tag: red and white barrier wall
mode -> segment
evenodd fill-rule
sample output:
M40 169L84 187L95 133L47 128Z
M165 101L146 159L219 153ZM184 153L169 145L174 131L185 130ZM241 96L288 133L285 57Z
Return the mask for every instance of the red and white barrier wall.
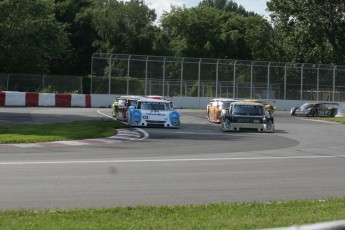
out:
M47 93L25 92L11 92L5 91L7 92L0 92L0 106L33 106L68 107L91 107L91 95L87 94L61 94Z
M6 91L4 92L0 92L0 106L24 106L31 107L29 106L52 107L68 107L105 108L103 107L110 108L114 99L121 95L109 94L61 94L47 93L25 92L14 92ZM168 97L167 99L172 101L178 108L194 108L205 109L209 99L209 97ZM291 108L308 101L292 100L277 100L273 99L268 102L277 107L277 110L285 110L290 111ZM338 102L339 105L338 116L345 117L345 102Z

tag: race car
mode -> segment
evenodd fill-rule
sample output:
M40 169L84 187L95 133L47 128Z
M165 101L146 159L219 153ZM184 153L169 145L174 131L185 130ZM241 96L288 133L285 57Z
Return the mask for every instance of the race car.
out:
M274 118L269 112L265 110L265 106L261 103L245 102L235 102L230 105L229 112L223 115L221 123L221 129L223 132L230 131L249 131L270 132L274 132Z
M276 107L272 106L274 105L269 104L266 102L262 100L256 99L245 99L247 100L242 100L246 102L251 102L264 104L266 111L270 113L272 116L273 114L276 109Z
M293 107L290 111L290 115L293 116L299 116L324 117L335 117L338 111L338 106L340 106L336 103L332 103L314 102L308 102L301 105L303 106L297 107Z
M151 99L165 100L165 97L164 96L156 95L149 95L145 96L146 98Z
M220 123L222 115L227 112L229 108L231 103L238 101L239 100L228 98L213 98L215 99L210 99L206 109L206 118L211 122Z
M138 100L144 97L139 96L132 95L134 96L132 96L127 95L125 96L121 96L113 100L112 109L112 115L114 118L115 116L117 120L126 121L127 121L127 113L129 106L136 106Z
M154 99L141 99L137 101L137 106L130 106L128 112L128 125L136 127L149 127L180 128L180 116L179 112L175 111L175 110L171 101Z

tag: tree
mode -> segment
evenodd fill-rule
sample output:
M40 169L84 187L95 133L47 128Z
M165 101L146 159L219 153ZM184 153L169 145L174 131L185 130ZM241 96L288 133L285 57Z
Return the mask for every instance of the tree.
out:
M245 10L245 8L241 5L239 5L235 2L231 0L204 0L198 4L200 5L198 6L206 6L215 8L221 10L225 12L232 12L237 13L244 16L256 16L257 14L253 12L249 12Z
M169 38L170 48L176 56L202 57L215 58L220 56L223 54L219 39L221 18L222 12L217 9L204 6L188 9L177 7L173 7L171 12L169 14L165 14L161 22L163 30Z
M162 28L170 40L170 47L175 56L203 57L208 58L244 59L248 60L252 59L263 60L271 57L269 50L271 48L270 39L272 35L272 29L267 21L260 16L246 16L233 12L225 12L217 8L207 6L202 4L197 7L188 9L174 6L169 14L165 14L162 20Z
M52 72L78 75L80 74L87 75L90 71L91 56L97 50L92 45L94 41L98 38L95 29L91 26L92 18L92 1L88 0L55 0L55 14L58 21L66 25L65 31L66 30L71 45L68 49L68 53L62 58L51 63Z
M247 60L265 60L272 59L272 55L270 51L272 46L271 42L272 34L272 29L266 20L259 16L243 16L239 14L230 12L225 14L223 18L223 23L220 24L221 29L221 37L223 41L224 45L223 49L227 51L227 55L226 58L238 59Z
M344 17L345 11L345 0L339 0L326 1L316 0L300 1L278 0L272 0L267 3L268 9L272 12L271 17L277 31L280 35L281 42L285 47L282 49L286 50L288 55L292 55L292 59L296 61L307 62L314 62L329 63L344 64L345 60L345 41L343 37L345 33L345 21Z
M66 46L68 42L66 34L64 31L64 25L56 21L53 10L53 5L50 1L30 0L0 0L0 72L49 73L49 62L53 59L62 57Z
M142 1L134 0L127 2L112 0L95 0L92 24L100 38L94 43L100 51L111 53L150 54L153 52L154 37L156 33L156 28L153 24L156 18L155 10L150 10Z

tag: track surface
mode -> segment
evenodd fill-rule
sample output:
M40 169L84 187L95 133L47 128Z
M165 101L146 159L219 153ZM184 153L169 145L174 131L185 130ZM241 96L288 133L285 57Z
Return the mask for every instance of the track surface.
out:
M290 117L288 112L275 112L276 132L272 134L243 132L239 133L222 133L217 124L210 123L206 120L204 110L181 110L181 123L181 129L143 129L150 137L140 141L128 141L84 146L31 148L0 148L0 210L19 209L60 209L149 205L208 204L209 203L263 201L302 199L322 199L345 196L345 145L344 141L345 125L319 122ZM0 125L31 123L40 123L86 119L105 119L100 113L110 115L110 109L61 108L0 108Z

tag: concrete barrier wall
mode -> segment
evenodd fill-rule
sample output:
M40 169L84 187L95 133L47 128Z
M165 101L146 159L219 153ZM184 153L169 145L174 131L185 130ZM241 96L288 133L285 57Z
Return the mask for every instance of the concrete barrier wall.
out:
M120 95L99 94L91 94L91 107L107 107L107 108L111 107L112 104L114 99Z
M26 106L57 107L91 107L91 96L87 94L61 94L47 93L25 92L15 92L5 91L0 93L0 106Z
M115 98L122 95L96 94L64 94L21 92L12 92L7 91L3 92L0 92L0 106L31 106L54 107L91 107L96 108L101 107L106 108L110 108ZM167 100L171 100L176 107L180 108L205 109L210 98L211 97L166 97ZM300 105L308 101L292 100L277 100L274 99L267 101L277 108L277 110L288 111L293 107ZM345 116L345 102L339 102L339 116Z

